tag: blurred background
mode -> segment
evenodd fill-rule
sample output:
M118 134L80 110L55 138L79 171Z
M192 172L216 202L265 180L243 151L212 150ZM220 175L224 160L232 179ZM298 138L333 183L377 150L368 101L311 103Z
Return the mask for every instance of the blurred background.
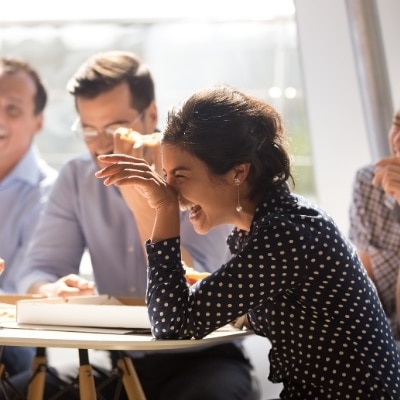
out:
M38 147L46 160L57 168L85 149L84 143L69 130L76 117L72 96L66 92L66 83L82 62L95 52L120 49L134 51L149 65L156 83L156 95L159 112L159 128L163 129L168 109L178 105L195 90L219 83L227 83L269 102L281 113L290 141L297 192L306 195L328 211L343 231L347 233L351 186L356 169L383 154L393 111L400 106L400 55L398 51L400 0L246 0L206 0L195 2L180 0L114 1L72 0L62 2L15 0L2 7L0 14L0 54L23 57L31 62L43 76L50 94L44 129L37 138ZM263 398L277 397L281 387L267 381L269 341L264 338L250 337L246 343L262 384ZM90 273L90 260L84 259L84 272ZM61 356L59 350L51 354L56 358Z
M201 4L183 0L113 1L72 0L54 3L43 0L14 0L0 11L0 54L24 57L34 64L45 79L50 95L43 132L37 138L37 143L43 155L50 164L58 168L70 158L84 150L84 144L69 130L76 114L71 96L66 91L67 80L88 56L99 51L115 49L133 50L151 67L156 84L156 94L160 117L159 128L163 128L168 110L181 102L195 90L219 83L228 83L265 100L275 106L281 114L290 139L296 183L295 190L315 201L329 212L343 230L347 232L352 179L357 168L385 152L387 132L394 106L399 107L400 77L400 56L398 50L400 4L398 0L271 0L203 0Z
M282 114L292 141L295 158L294 162L298 179L297 190L307 194L314 194L311 157L308 137L293 5L291 0L250 0L244 4L233 1L202 1L200 5L182 1L134 2L118 1L93 3L85 0L64 2L51 6L39 1L12 2L0 16L0 53L23 57L31 61L39 70L45 79L50 96L43 133L38 137L37 142L45 159L57 169L68 159L84 148L83 143L71 133L70 127L76 116L72 99L65 89L67 81L78 67L87 57L95 52L113 49L130 50L136 53L149 65L155 79L157 103L160 114L159 129L163 127L168 109L178 104L197 89L219 83L228 83L272 103Z

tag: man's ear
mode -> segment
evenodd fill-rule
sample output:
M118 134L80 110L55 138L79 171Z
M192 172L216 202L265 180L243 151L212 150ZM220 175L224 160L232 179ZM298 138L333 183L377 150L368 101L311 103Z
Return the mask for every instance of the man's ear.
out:
M156 130L158 121L158 114L157 107L154 101L152 101L146 109L145 111L144 122L145 126L149 128L149 133L153 132Z
M42 111L41 113L35 116L35 118L33 134L34 135L38 133L42 130L44 121L44 116Z

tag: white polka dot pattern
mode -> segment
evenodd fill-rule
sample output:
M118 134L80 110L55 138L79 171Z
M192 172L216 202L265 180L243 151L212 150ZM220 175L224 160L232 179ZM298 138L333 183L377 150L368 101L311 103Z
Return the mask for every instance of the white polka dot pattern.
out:
M227 240L233 256L228 263L193 287L187 286L179 255L180 239L176 238L153 244L146 243L149 259L147 300L153 335L158 338L200 338L246 313L255 333L269 338L273 346L269 355L271 368L269 380L283 383L282 399L400 399L400 360L389 326L374 288L367 277L353 249L330 218L322 211L302 198L291 195L286 186L276 196L261 204L256 211L250 232L234 230Z

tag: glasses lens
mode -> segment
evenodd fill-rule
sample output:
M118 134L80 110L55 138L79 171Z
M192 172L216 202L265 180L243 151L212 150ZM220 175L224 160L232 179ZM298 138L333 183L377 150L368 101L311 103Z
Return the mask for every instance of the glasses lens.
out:
M100 134L98 130L94 128L90 127L82 127L81 122L78 117L71 127L71 130L83 138L87 142L93 141L97 139ZM114 135L119 128L125 128L129 129L142 117L143 113L140 113L131 123L127 122L128 123L118 123L107 126L103 129L104 134L111 136Z
M79 117L73 124L70 129L75 133L81 137L86 141L88 141L93 140L97 138L98 134L97 130L93 128L82 127Z
M97 130L93 128L91 128L81 127L78 133L80 133L84 140L93 140L97 138L98 136L99 135Z
M114 135L119 128L127 128L131 127L127 124L115 124L108 126L104 128L104 132L108 135Z

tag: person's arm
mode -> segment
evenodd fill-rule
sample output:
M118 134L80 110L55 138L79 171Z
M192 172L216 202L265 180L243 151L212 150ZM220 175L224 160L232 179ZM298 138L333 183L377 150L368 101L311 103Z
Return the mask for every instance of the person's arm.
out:
M156 216L156 210L150 206L145 196L141 194L137 187L130 185L118 187L124 200L134 216L141 241L143 245L144 254L146 254L145 249L145 243L153 234L154 224ZM159 142L148 145L142 144L136 148L135 143L130 142L121 138L121 134L117 133L114 137L114 153L119 154L125 154L136 158L143 159L143 162L148 162L153 171L161 176L162 171ZM182 259L187 266L194 267L195 262L194 259L195 257L190 249L183 245L181 248Z
M289 251L300 235L296 229L291 230L292 236L287 233L287 253L282 245L280 236L276 237L269 234L274 225L266 222L264 227L259 228L249 237L235 256L192 287L188 287L184 279L184 274L176 248L179 238L172 238L167 241L147 244L149 264L148 273L148 286L146 299L154 336L158 338L167 339L201 338L218 328L232 322L268 299L276 296L279 291L291 290L296 281L306 274L306 266L299 266L301 270L294 268L270 268L271 264L275 266L282 264L282 251L285 256L292 255L284 260L284 265L297 265L299 254ZM265 255L266 238L269 245L268 256Z
M155 215L155 210L151 209L148 204L146 200L134 187L130 186L119 187L122 196L125 202L130 209L136 222L136 226L139 234L140 241L143 245L143 251L145 251L144 245L146 241L150 238L152 233Z
M393 156L384 158L375 163L375 173L374 178L372 182L376 187L381 187L386 194L393 197L400 203L400 156Z
M29 244L33 237L35 228L37 225L44 203L44 199L36 196L29 196L30 198L23 201L20 199L16 199L14 204L18 214L13 212L8 214L7 219L12 219L8 223L14 223L13 229L6 229L8 234L4 239L2 245L7 247L8 253L2 253L5 259L7 256L7 265L1 280L1 291L7 293L17 293L20 279L24 277L25 273L23 268L27 255Z
M151 236L153 228L155 216L155 210L150 207L145 197L133 186L119 186L118 189L119 189L124 200L134 216L144 252L145 254L145 243ZM161 173L160 159L158 156L160 149L159 143L151 146L146 146L142 144L136 147L134 142L121 138L124 136L120 133L114 134L114 154L125 154L136 158L143 159L144 162L155 162L152 167L157 173Z
M70 274L79 275L79 268L85 245L84 239L76 212L77 196L77 184L74 179L73 168L67 164L62 170L54 185L32 238L25 261L22 267L22 272L18 287L20 293L31 292L41 293L40 284L55 282L61 278Z
M374 227L377 223L376 209L372 210L374 201L379 201L379 199L374 200L378 194L376 189L372 186L373 174L373 167L357 170L353 184L352 193L352 197L349 210L350 228L349 233L349 237L356 248L359 257L367 273L375 283L375 279L373 269L373 264L370 253L371 245L373 238Z
M103 183L107 186L115 185L121 190L126 188L129 194L128 205L133 213L135 210L135 205L131 201L137 194L132 192L135 190L147 201L148 205L153 211L155 215L153 227L150 238L152 242L156 242L178 236L180 232L180 216L178 196L175 190L143 159L124 154L114 154L112 155L102 155L98 157L101 162L108 164L108 166L95 173L96 177L101 179L105 178Z
M226 260L225 241L225 228L218 228L211 234L201 236L195 233L186 215L186 219L181 224L181 229L188 231L183 233L184 239L181 245L181 254L182 260L187 267L202 271L210 269L209 265L215 263L219 265ZM145 255L145 242L152 236L156 213L154 209L150 207L145 197L133 186L120 186L119 189L124 200L134 216ZM153 170L161 176L162 172L161 158L159 142L152 142L147 146L142 143L138 148L135 143L121 138L121 134L116 134L114 138L114 154L125 154L145 160L150 164ZM213 263L207 263L209 259ZM222 252L223 256L219 256Z
M357 252L366 271L368 275L374 283L375 284L374 272L372 267L372 263L370 255L366 252L361 250L357 250Z
M357 251L366 271L377 288L379 296L385 311L393 317L395 305L395 294L398 271L400 251L398 244L399 227L396 215L396 201L393 197L389 196L379 187L374 186L372 182L374 178L374 166L368 166L357 171L353 185L352 200L350 206L350 221L349 238Z
M41 159L33 145L30 149L20 161L18 167L19 174L25 175L30 178L25 180L17 179L12 179L12 185L0 195L1 199L0 216L2 227L0 231L0 253L7 262L7 266L1 278L1 292L13 293L17 292L18 283L22 273L21 269L24 262L31 239L43 208L47 201L51 187L57 177L57 172L51 168Z

